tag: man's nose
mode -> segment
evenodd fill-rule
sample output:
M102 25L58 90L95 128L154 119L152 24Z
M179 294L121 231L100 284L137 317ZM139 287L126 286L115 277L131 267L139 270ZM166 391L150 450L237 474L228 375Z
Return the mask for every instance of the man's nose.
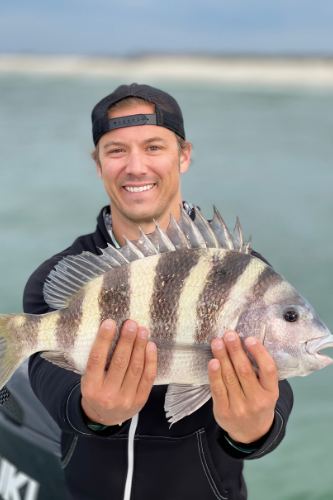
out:
M126 173L138 176L141 175L146 174L148 170L146 164L145 166L144 156L138 151L132 151L128 158L127 157Z

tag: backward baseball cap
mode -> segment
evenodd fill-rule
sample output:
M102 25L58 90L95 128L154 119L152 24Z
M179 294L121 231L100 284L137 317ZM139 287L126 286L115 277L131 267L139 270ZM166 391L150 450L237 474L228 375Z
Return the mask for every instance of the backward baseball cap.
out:
M96 147L101 136L113 129L139 125L152 124L162 126L172 131L185 140L185 133L182 112L176 100L169 94L161 90L150 86L133 83L130 85L121 85L112 93L100 101L94 108L92 112L92 124L93 140ZM113 119L109 119L108 112L110 107L117 102L128 97L139 97L155 105L155 114L140 114L117 118Z

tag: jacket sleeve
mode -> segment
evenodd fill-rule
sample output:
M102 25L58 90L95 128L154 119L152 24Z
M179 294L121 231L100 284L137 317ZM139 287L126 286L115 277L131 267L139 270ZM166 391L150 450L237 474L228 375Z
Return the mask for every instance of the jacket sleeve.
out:
M90 429L85 422L84 414L81 408L81 376L73 372L61 368L41 358L40 353L33 354L29 361L29 375L31 386L37 397L63 432L72 433L103 438L108 435L112 435L119 432L129 424L126 422L121 426L112 426L101 433L97 433ZM43 296L43 287L45 280L53 266L59 259L53 260L51 259L40 266L30 278L26 286L24 293L24 312L31 314L44 314L52 311L45 302Z

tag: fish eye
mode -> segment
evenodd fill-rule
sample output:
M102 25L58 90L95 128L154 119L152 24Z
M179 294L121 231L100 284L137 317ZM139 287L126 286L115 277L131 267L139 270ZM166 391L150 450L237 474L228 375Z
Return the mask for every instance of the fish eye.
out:
M297 311L293 309L288 309L284 314L284 319L289 322L294 322L298 320L299 319L299 315Z

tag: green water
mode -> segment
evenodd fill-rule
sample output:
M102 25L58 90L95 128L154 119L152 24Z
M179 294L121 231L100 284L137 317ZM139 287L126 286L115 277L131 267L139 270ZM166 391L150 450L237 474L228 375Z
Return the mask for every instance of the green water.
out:
M188 140L194 143L194 162L182 179L183 198L199 205L206 217L211 217L213 202L231 227L239 215L246 237L252 234L253 246L309 300L328 327L333 331L333 198L332 194L333 178L333 91L222 87L217 85L171 84L151 80L146 83L159 85L176 97L183 109ZM108 201L89 155L93 147L90 130L90 112L95 103L113 90L118 81L75 78L18 77L2 76L0 80L0 143L1 165L0 200L0 313L21 312L22 293L27 278L42 261L71 244L75 237L94 230L96 215ZM268 456L246 464L245 472L250 500L328 500L333 498L333 428L333 365L306 378L291 379L295 397L295 406L289 422L287 436L278 449Z

